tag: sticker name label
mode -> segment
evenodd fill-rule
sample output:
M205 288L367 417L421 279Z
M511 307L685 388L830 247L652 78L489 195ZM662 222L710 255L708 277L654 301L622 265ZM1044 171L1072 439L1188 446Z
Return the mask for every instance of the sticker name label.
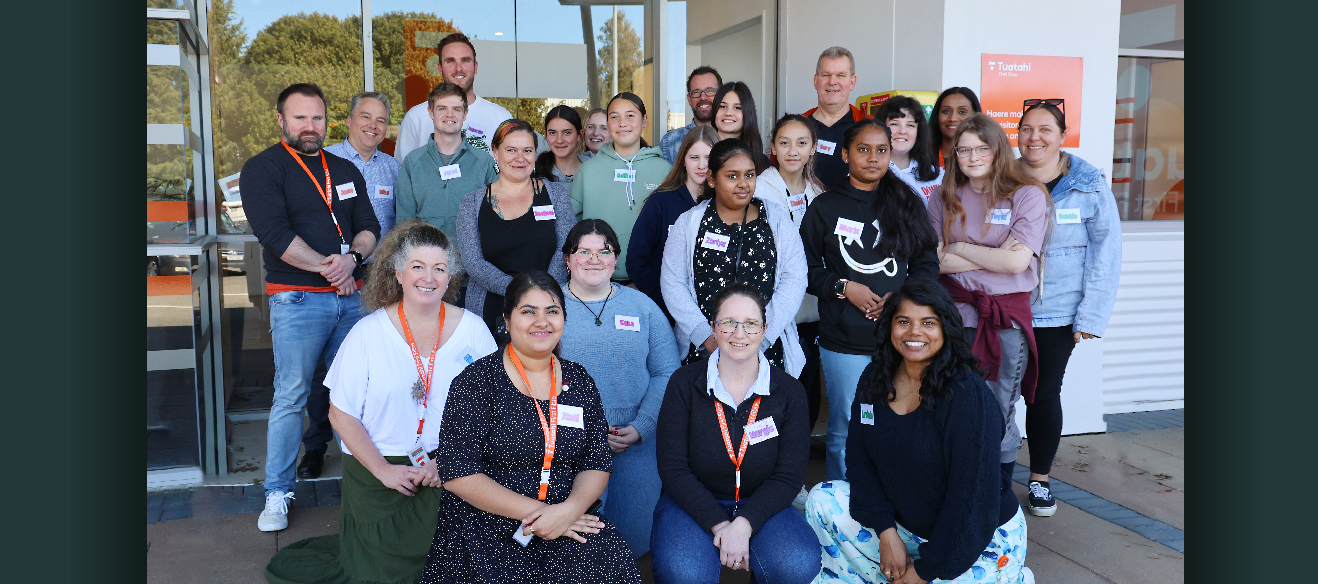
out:
M439 168L442 180L448 180L462 177L460 166L456 164L451 164Z
M619 169L615 169L615 173L614 182L635 182L637 173L635 170Z
M531 208L536 221L554 220L555 216L554 207L551 205L546 205L542 206L535 206Z
M338 194L340 200L352 198L356 196L355 187L353 183L344 183L346 184L337 185L335 188Z
M836 148L836 143L824 140L818 140L817 145L817 152L827 155L833 155Z
M475 124L470 124L467 131L478 136L484 137L486 133L486 129L482 126Z
M806 197L804 193L796 195L794 195L788 198L789 208L794 211L805 206L806 204Z
M392 186L377 186L375 189L375 195L380 198L392 198Z
M726 252L730 243L730 236L713 233L706 233L701 243L701 247Z
M1081 223L1080 209L1056 209L1056 224L1076 224Z
M778 431L771 415L764 419L743 427L749 438L749 444L753 445L778 436Z
M558 418L557 422L559 426L574 427L572 428L584 429L583 418L583 407L560 404L558 406Z
M843 238L846 245L860 241L864 228L862 223L844 218L839 217L835 229L834 234Z
M639 317L620 315L615 315L615 328L621 330L626 330L640 332L640 321Z
M989 223L996 225L1009 225L1011 217L1012 211L1009 207L1008 209L990 209Z
M874 425L874 405L862 403L860 406L861 412L860 422L864 425Z

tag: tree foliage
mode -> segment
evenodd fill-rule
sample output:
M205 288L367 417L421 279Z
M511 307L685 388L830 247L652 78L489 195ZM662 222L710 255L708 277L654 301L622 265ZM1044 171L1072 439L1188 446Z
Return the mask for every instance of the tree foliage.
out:
M633 92L633 72L642 66L643 55L641 38L623 12L618 12L616 17L618 21L618 85L618 92ZM614 47L613 30L613 17L611 16L599 29L600 33L597 38L597 65L599 93L605 103L613 95L612 86L613 56Z

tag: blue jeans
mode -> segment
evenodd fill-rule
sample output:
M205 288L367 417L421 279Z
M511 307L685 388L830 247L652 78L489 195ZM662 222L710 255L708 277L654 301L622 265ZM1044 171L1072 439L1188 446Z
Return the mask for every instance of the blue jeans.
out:
M712 536L665 493L660 498L655 510L651 544L653 573L655 584L718 583L720 575L719 549L712 544ZM821 550L818 540L801 513L790 505L770 518L750 539L749 562L754 582L761 584L797 583L804 584L811 581L820 572ZM731 514L736 506L735 501L718 501Z
M857 355L834 352L821 347L820 352L821 367L824 373L829 409L827 435L826 480L846 480L845 450L852 406L861 374L871 361L871 355Z
M272 342L275 365L274 396L268 422L265 487L267 491L292 491L294 487L294 469L302 435L302 410L307 404L317 367L328 368L349 330L364 316L360 294L342 297L333 292L319 293L299 291L289 291L271 295L269 299Z
M627 543L633 558L638 558L649 551L655 507L661 492L661 480L658 473L656 445L653 438L632 444L625 452L613 454L613 470L606 490L601 498L604 502L601 512L619 531Z

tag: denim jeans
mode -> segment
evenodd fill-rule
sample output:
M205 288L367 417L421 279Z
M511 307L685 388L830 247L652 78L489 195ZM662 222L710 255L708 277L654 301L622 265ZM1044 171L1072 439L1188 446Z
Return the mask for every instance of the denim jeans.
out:
M302 434L302 409L306 406L317 367L328 368L348 332L364 314L359 292L344 298L332 292L320 293L289 291L271 295L269 299L272 342L275 365L274 396L268 422L265 487L267 491L292 491L294 487L294 470Z
M649 551L654 510L661 493L661 480L658 473L656 444L653 437L633 444L624 452L613 454L613 469L606 490L601 498L604 502L600 512L617 528L627 543L633 558L638 558Z
M998 381L985 381L999 405L1004 418L1005 432L1000 444L1000 463L1016 463L1019 451L1024 444L1016 419L1016 403L1021 399L1021 385L1029 357L1028 343L1022 329L1009 328L998 331L1001 349L1001 358ZM977 328L967 327L963 329L968 343L973 343Z
M719 549L712 544L713 536L707 532L665 493L660 498L655 510L651 544L653 573L655 584L718 583L720 575ZM790 505L771 518L750 539L749 562L754 582L761 584L797 583L802 584L809 582L820 572L821 548L815 535L801 513ZM735 501L718 501L731 514L736 506Z
M871 355L857 355L834 352L820 347L820 361L824 375L829 407L829 412L827 433L826 480L846 480L845 449L852 406L861 374L871 361Z

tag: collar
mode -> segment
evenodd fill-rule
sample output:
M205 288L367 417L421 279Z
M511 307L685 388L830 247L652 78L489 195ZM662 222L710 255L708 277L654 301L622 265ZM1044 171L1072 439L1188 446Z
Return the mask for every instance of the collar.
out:
M357 160L365 164L369 162L368 160L363 159L359 151L346 139L340 143L326 148L326 149L335 154L350 161ZM371 161L375 160L380 155L380 151L377 147L372 154Z
M717 365L720 354L720 350L716 348L707 361L706 386L711 392L714 398L734 409L738 407L729 393L723 385L719 376ZM770 395L769 370L769 363L761 350L758 354L758 373L755 381L747 392L743 403L753 395L766 396Z

